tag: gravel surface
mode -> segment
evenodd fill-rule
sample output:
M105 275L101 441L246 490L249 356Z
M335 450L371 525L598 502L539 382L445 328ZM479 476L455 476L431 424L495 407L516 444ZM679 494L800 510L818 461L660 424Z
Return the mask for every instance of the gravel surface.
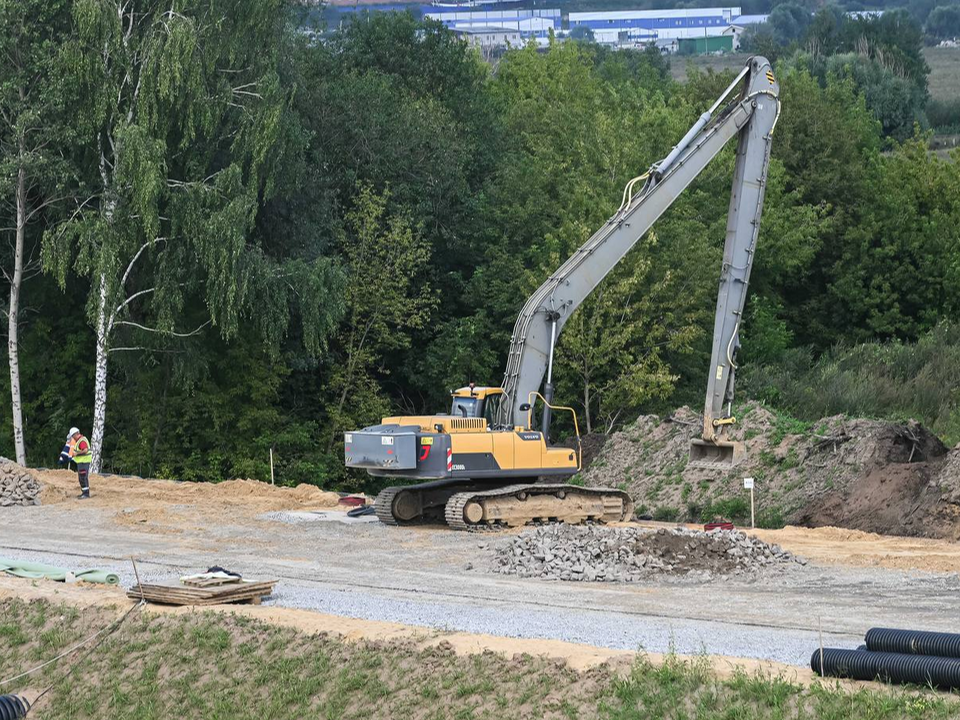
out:
M277 507L249 510L242 499L211 510L204 501L167 503L150 516L130 515L122 509L138 507L135 498L108 507L95 497L92 501L5 508L0 513L0 554L75 568L99 567L119 574L126 588L135 582L129 557L135 556L144 582L168 582L216 564L254 578L275 578L280 581L271 604L310 609L334 615L507 636L565 640L623 649L642 647L650 651L712 652L804 664L817 643L817 627L822 622L826 642L838 647L857 647L869 626L955 631L960 583L957 575L863 567L788 564L789 571L747 573L695 583L684 576L660 575L627 583L549 581L494 573L496 552L516 541L518 531L485 534L455 533L440 527L393 528L376 522L348 524L324 521L288 522L263 516ZM926 546L909 550L915 554L928 552Z
M818 646L819 640L815 632L721 622L694 620L569 608L514 606L506 602L477 604L467 599L444 601L398 597L390 591L340 587L297 579L283 579L272 596L263 604L317 611L346 617L393 622L436 629L531 639L555 639L601 647L662 653L672 651L682 654L704 653L773 660L798 666L806 666L813 648ZM137 562L141 580L150 583L169 582L181 575L206 569L169 566L153 563ZM41 552L1 551L5 556L72 568L87 567L87 562L75 556ZM135 582L131 563L104 560L95 567L120 574L122 586L127 587ZM863 641L859 636L824 633L825 646L854 648ZM245 572L243 567L231 566L227 569Z
M257 518L296 525L320 522L338 522L344 524L378 523L379 521L375 515L362 515L354 518L341 511L276 511L262 514Z

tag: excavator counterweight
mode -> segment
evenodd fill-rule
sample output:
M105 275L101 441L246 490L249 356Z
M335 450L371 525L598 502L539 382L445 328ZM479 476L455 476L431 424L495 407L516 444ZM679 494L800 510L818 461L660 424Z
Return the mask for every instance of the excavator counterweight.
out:
M626 184L621 204L613 216L530 296L520 312L513 331L503 382L500 387L465 387L453 392L449 415L384 418L380 424L345 434L345 463L376 476L426 481L382 490L375 505L378 518L391 525L435 519L459 529L522 525L529 522L607 522L631 518L634 504L626 492L609 488L586 488L564 482L581 470L579 439L575 448L552 445L549 438L551 419L559 413L570 413L576 429L576 412L553 404L553 361L556 344L566 322L587 297L732 138L738 137L737 149L715 321L712 356L701 438L691 446L691 461L695 466L726 469L744 457L744 446L727 436L734 421L731 413L740 325L759 228L773 131L779 116L779 88L768 60L755 56L663 160ZM542 422L534 423L534 405L540 404Z

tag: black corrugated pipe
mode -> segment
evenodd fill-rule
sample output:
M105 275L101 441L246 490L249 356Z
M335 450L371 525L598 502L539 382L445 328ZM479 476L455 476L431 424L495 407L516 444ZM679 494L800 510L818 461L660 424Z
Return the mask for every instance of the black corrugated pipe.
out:
M19 720L26 717L30 705L24 698L14 695L0 695L0 720Z
M827 648L823 651L823 668L821 668L821 650L815 650L811 658L811 669L823 676L872 681L877 680L890 683L925 685L947 690L960 688L960 659L898 653L890 653Z
M867 649L872 651L901 653L956 658L960 658L960 634L936 632L917 631L885 628L871 628L866 634L865 638Z

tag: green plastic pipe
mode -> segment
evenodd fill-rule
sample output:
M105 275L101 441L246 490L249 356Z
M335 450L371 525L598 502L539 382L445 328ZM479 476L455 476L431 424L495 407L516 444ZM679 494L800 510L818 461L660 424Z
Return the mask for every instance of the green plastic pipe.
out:
M0 558L0 572L5 572L10 575L27 579L47 579L57 581L65 581L70 570L58 567L43 564L5 558ZM75 579L87 582L114 585L118 585L120 580L117 574L95 569L90 569L73 572Z

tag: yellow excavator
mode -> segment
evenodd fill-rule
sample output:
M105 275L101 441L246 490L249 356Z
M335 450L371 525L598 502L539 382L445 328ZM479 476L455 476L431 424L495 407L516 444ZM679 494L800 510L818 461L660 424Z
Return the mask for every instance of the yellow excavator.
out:
M395 525L438 519L457 529L482 529L552 521L573 523L622 521L633 516L633 502L625 491L603 487L583 487L565 482L582 469L577 418L572 408L553 405L553 352L565 322L633 246L732 138L738 138L701 438L691 445L691 466L726 469L743 459L744 446L729 439L739 329L758 235L773 134L780 113L779 88L768 60L754 56L710 109L704 113L665 158L626 185L618 211L528 299L520 313L513 332L504 379L500 387L466 386L454 391L449 414L388 417L375 425L343 434L346 466L364 469L373 476L426 481L383 489L374 503L380 521ZM554 413L570 413L577 438L577 449L551 445L548 436Z

